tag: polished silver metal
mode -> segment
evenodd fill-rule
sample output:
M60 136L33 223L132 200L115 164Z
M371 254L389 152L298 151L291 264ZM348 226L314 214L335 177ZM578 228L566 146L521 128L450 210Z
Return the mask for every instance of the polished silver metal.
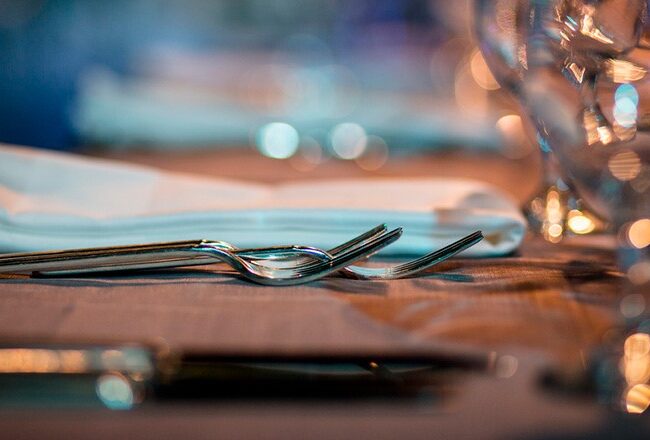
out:
M265 255L271 259L301 256L301 264L287 267L273 267L256 264L239 257L231 249L237 248L225 242L203 240L114 247L31 253L12 254L0 256L0 273L39 273L47 275L64 275L111 271L187 266L221 261L228 264L247 280L266 285L287 285L300 284L318 279L340 269L354 261L361 259L392 243L400 237L402 232L401 228L367 237L375 228L343 245L354 243L333 257L320 249L302 246L290 246L258 249L260 258ZM304 263L306 257L310 258L312 262Z
M418 258L407 262L390 267L364 267L351 265L342 269L340 273L347 278L362 280L387 280L411 277L421 274L431 267L439 263L448 259L462 251L476 244L482 240L483 236L481 231L476 231L449 245Z
M352 263L375 253L397 240L402 235L402 228L398 228L389 232L385 232L365 240L359 244L348 248L331 257L329 262L324 261L313 263L301 264L291 267L274 268L260 264L251 263L237 256L238 260L246 263L248 267L255 266L262 275L261 279L246 278L259 283L269 285L283 285L300 284L316 280L340 270ZM214 256L218 257L224 250L216 248ZM202 249L207 252L213 250L209 244Z
M140 270L204 265L224 262L222 258L215 257L217 248L244 257L252 264L262 260L273 269L278 270L284 268L291 269L317 261L330 261L333 253L338 254L386 233L387 229L386 224L381 224L368 231L334 248L329 253L315 247L292 245L245 249L241 249L225 241L199 240L133 245L25 253L0 255L0 273L36 273L46 276L56 276L127 270ZM199 246L211 247L211 252L198 251Z
M226 242L204 240L59 251L0 255L0 273L36 273L47 276L75 275L111 271L180 267L225 262L247 279L261 284L272 285L285 285L305 283L338 271L345 277L360 280L387 280L414 276L478 243L483 237L481 232L477 231L445 247L408 262L389 267L372 268L350 265L355 261L366 258L398 239L401 234L401 227L388 233L386 225L382 224L328 251L306 246L282 246L248 249L240 249Z
M481 241L483 236L481 231L476 231L440 249L436 250L416 259L390 267L364 267L356 265L350 265L342 268L339 273L347 278L361 280L387 280L411 277L423 273L433 266L448 259ZM377 235L382 234L386 229L385 225L381 225L335 248L329 250L328 254L334 257L343 251ZM234 252L239 256L260 265L270 265L274 267L281 262L286 267L292 265L299 266L295 259L283 260L270 262L256 254L256 250L239 250Z

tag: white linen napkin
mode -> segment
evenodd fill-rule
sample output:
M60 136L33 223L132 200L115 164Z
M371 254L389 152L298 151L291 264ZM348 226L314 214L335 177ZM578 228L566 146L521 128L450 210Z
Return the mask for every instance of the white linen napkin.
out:
M514 201L497 189L484 183L465 179L427 178L334 180L273 185L243 183L235 180L203 178L110 161L20 147L0 145L0 252L34 251L197 239L225 240L239 247L299 244L331 248L381 223L404 227L403 238L384 250L384 255L422 254L450 243L475 230L482 230L487 239L464 252L466 256L492 256L506 254L516 249L524 235L526 224Z

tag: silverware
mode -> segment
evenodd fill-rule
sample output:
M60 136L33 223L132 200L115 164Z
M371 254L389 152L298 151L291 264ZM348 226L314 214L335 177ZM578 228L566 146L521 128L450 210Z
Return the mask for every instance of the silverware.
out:
M247 279L261 284L272 285L300 284L320 278L338 270L345 277L360 280L387 280L414 276L479 242L483 237L481 232L477 231L445 247L408 262L389 267L372 268L350 265L354 261L369 257L401 236L401 228L387 233L386 225L382 224L328 251L306 246L282 246L248 249L240 249L226 242L202 240L61 251L0 255L0 273L32 272L47 276L72 275L111 271L176 267L208 264L225 262Z
M436 250L416 259L390 267L381 267L375 268L350 265L343 268L338 272L347 278L361 280L388 280L408 277L416 275L474 245L483 240L482 231L476 231L440 249ZM333 257L348 248L356 245L370 238L386 231L386 225L379 225L371 230L335 248L326 252ZM239 256L260 265L271 265L275 267L280 262L286 266L293 264L299 268L299 264L294 259L275 261L270 262L257 254L257 250L248 250L244 249L233 251Z
M36 273L47 276L82 274L111 271L162 268L211 264L223 261L215 256L216 248L240 255L253 263L264 260L266 265L278 270L284 268L293 269L297 266L310 263L317 260L329 262L332 258L331 253L338 254L385 233L387 229L385 223L374 228L334 248L328 252L312 247L295 245L248 249L240 249L224 241L199 240L93 248L23 253L0 255L0 273ZM209 244L213 249L209 252L199 252L197 248Z
M221 249L213 248L208 244L204 245L201 250L207 252L214 251L215 257L229 255L234 258L230 265L247 278L260 284L281 286L305 283L319 279L341 269L351 263L374 253L397 240L402 235L402 228L398 228L389 232L383 233L367 240L358 245L345 250L333 257L328 261L300 265L292 267L273 268L259 264L250 263L242 258ZM241 269L245 267L253 273L247 273ZM259 271L251 271L254 266ZM242 262L242 268L236 266Z
M305 256L311 259L310 263L284 267L265 266L248 261L231 251L236 247L221 241L187 241L166 243L46 252L12 254L0 256L0 273L40 273L46 275L62 275L91 273L95 272L187 266L221 261L228 264L248 280L267 285L289 285L309 282L327 275L355 261L373 253L397 240L402 232L401 228L388 232L374 233L378 228L374 229L342 245L345 249L333 257L319 249L302 246L291 246L257 249L259 259L265 257L270 260L300 255L305 262Z
M389 267L374 268L370 267L364 267L351 265L344 268L339 272L347 278L362 280L387 280L403 278L416 275L441 262L476 244L482 240L483 236L481 231L476 231L445 247L408 262Z

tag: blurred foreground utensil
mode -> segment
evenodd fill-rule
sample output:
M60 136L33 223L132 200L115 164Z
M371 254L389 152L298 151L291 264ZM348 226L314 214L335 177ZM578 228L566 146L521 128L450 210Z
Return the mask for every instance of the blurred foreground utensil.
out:
M489 359L482 353L469 351L457 353L409 350L400 353L370 352L344 353L339 352L251 353L245 352L189 351L174 349L161 340L146 344L103 341L70 341L26 340L22 341L0 341L0 409L15 408L105 408L113 410L129 410L142 404L153 405L172 401L252 399L337 399L408 399L429 405L447 397L463 372L487 372L490 367Z

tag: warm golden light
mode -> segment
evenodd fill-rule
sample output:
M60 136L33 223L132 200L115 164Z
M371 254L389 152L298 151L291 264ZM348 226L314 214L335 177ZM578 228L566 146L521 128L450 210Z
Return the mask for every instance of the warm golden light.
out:
M641 249L647 247L650 243L650 219L643 219L635 221L629 228L628 231L628 238L630 243L636 248Z
M636 358L642 356L648 356L650 353L650 335L643 333L636 333L629 336L626 340L624 344L624 351L626 358Z
M532 145L527 139L524 127L520 116L515 114L507 114L497 119L496 126L501 133L504 140L502 150L502 154L507 157L513 159L519 159L528 155L533 151Z
M613 130L600 119L598 115L591 109L586 109L583 114L583 125L587 138L588 145L593 145L599 142L603 145L609 145L614 139L614 135Z
M505 133L509 133L515 131L519 131L522 126L521 117L517 115L513 114L503 115L496 123L498 129Z
M646 411L650 404L650 385L644 384L638 384L633 386L626 392L625 401L625 406L628 413L635 414L640 414Z
M587 234L593 231L596 225L594 221L579 210L571 210L568 214L567 225L569 229L573 232L577 234Z
M643 333L636 333L627 338L624 345L623 372L628 385L633 386L637 384L645 384L650 378L650 335Z
M545 239L553 243L561 241L564 231L563 223L564 213L564 209L562 204L560 192L553 186L546 194L546 204L544 208L544 222L542 226L542 232Z
M487 91L478 85L472 75L468 61L463 61L459 66L455 75L454 88L454 94L456 103L461 111L466 114L483 116L487 113L488 107L488 98Z
M643 67L628 61L617 59L609 59L605 61L605 73L614 83L628 83L641 80L645 77L647 70Z
M560 237L563 231L563 229L561 225L557 224L554 224L549 226L548 231L549 235L554 238Z
M496 90L500 88L500 86L490 71L480 51L476 49L471 56L470 61L470 71L473 79L480 87L486 90Z
M15 348L8 349L0 349L0 373L77 373L85 371L87 367L87 362L85 356L82 352L75 350L58 350Z
M607 45L613 44L613 40L604 34L594 22L595 7L591 5L584 5L582 8L582 15L580 19L580 33L594 40Z
M567 67L567 68L571 73L576 81L576 82L581 83L583 82L584 76L586 69L583 67L579 66L575 63L570 63Z
M611 143L614 139L614 137L612 131L608 126L602 125L597 127L598 138L603 145L607 145Z

